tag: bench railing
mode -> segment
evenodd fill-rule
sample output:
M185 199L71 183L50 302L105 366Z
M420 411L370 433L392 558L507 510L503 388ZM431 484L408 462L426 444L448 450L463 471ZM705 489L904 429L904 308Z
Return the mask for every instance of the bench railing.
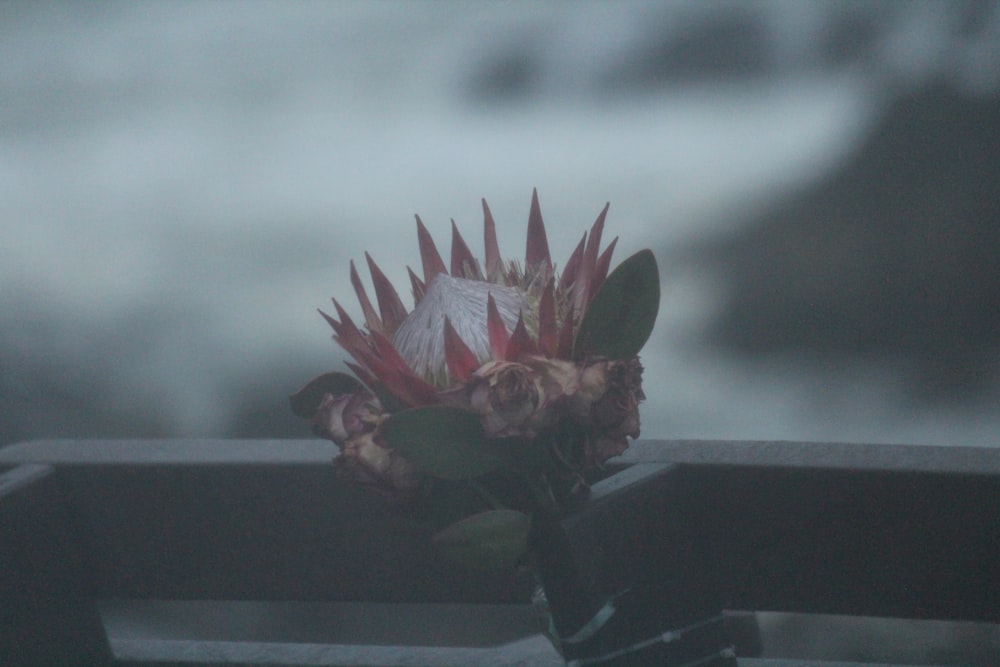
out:
M238 664L560 664L558 656L539 634L528 601L534 583L529 576L492 577L466 571L439 558L416 528L362 490L338 479L329 463L334 447L321 441L151 440L34 441L0 449L0 665L207 664L223 661ZM676 510L653 517L643 525L683 520L696 537L701 568L706 564L728 609L1000 623L1000 449L779 442L641 441L632 445L620 465L669 463L669 473L656 478Z

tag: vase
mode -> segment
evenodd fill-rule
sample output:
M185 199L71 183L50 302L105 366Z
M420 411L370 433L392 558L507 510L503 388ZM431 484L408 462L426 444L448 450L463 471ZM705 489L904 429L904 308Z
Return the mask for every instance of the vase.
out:
M568 665L604 667L636 666L679 667L736 667L736 653L723 612L724 603L699 546L696 527L690 526L681 512L676 466L668 464L637 464L594 485L589 499L573 512L562 517L538 511L534 518L530 539L540 586L534 602L548 615L548 635Z

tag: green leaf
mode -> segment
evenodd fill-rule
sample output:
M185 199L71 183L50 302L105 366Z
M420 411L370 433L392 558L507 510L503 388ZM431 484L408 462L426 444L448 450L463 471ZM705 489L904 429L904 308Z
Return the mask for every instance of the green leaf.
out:
M488 439L483 431L478 415L466 409L444 406L429 406L410 409L395 413L380 425L379 432L386 444L423 471L433 476L445 479L466 479L482 475L498 468L503 464L495 443Z
M289 397L291 409L294 414L305 419L311 419L315 414L324 394L329 393L335 395L351 394L366 390L365 386L353 376L338 372L331 372L318 376L309 382L301 389Z
M451 559L477 569L492 570L512 569L527 551L531 520L529 516L520 512L505 509L488 511L473 515L449 526L436 534L433 539L436 546Z
M648 339L653 329L658 311L660 298L660 285L658 267L653 253L647 249L639 252L622 262L608 277L589 305L574 342L574 353L577 360L589 355L608 357L612 359L629 359L637 355Z

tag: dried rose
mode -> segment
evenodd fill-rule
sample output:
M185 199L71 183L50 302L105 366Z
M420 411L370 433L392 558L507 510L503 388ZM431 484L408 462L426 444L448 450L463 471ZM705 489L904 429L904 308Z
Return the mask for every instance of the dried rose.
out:
M645 398L641 385L642 367L638 358L625 361L607 361L596 364L583 373L586 374L596 367L603 368L603 392L597 400L592 403L590 410L592 422L600 431L610 431L635 438L639 433L638 403Z
M529 366L515 362L491 361L478 368L472 375L467 385L467 393L470 407L480 415L484 431L491 437L502 437L518 435L530 437L534 435L531 420L542 404L545 397L540 384L540 378Z
M373 487L394 499L400 500L416 490L421 485L422 477L415 467L396 452L380 444L377 437L371 432L358 434L346 441L341 448L341 455L334 461L344 472L359 482Z
M548 405L557 406L561 410L564 403L580 390L580 366L569 360L549 358L538 356L526 356L523 362L539 375L541 386L545 394Z
M324 394L313 418L313 429L316 434L329 439L341 446L351 437L371 431L376 427L382 408L377 398L367 391L361 391L351 394L334 395L329 393Z

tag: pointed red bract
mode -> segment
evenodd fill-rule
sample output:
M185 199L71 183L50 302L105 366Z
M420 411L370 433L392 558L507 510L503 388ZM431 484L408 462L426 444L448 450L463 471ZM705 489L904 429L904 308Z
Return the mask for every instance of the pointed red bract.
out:
M407 267L408 274L411 282L411 288L414 300L414 304L415 306L421 302L426 293L426 286L413 271L408 265Z
M571 287L575 281L583 260L583 256L587 239L586 231L563 268L559 285L561 289L565 290Z
M381 367L373 370L389 391L409 405L417 405L434 402L437 389L416 375L394 347L389 339L377 331L371 334Z
M451 220L452 228L451 265L451 275L457 277L481 280L482 278L478 265L473 255L461 235L453 219Z
M328 324L333 328L335 332L340 332L340 327L339 323L331 316L326 313L321 309L317 309L317 310Z
M408 364L397 351L388 337L377 332L373 332L370 337L373 343L375 351L378 355L379 360L387 367L399 372L407 371L412 372Z
M488 280L495 281L499 275L501 270L501 260L498 245L494 220L490 210L485 199L481 199L484 213L484 235L485 257L485 266L486 276Z
M605 219L609 206L606 204L591 229L588 238L582 262L578 272L578 280L574 287L573 301L582 310L589 302L589 297L592 293L595 271Z
M350 260L350 280L355 291L363 312L366 324L369 330L382 330L383 326L382 321L376 313L360 279L353 260Z
M593 276L589 284L587 303L589 304L596 294L600 289L608 275L612 255L619 237L615 237L598 259L596 265Z
M367 347L367 343L363 334L336 299L333 299L333 303L337 311L339 322L328 316L320 311L339 336L344 339L344 343L342 347L353 354L353 350L364 351Z
M479 362L475 355L463 341L452 325L449 318L445 315L444 324L444 350L447 369L452 382L465 382L475 369L479 366Z
M408 312L388 279L366 251L366 257L374 286L382 322L382 330L388 335L392 335L405 318Z
M572 356L575 330L574 332L574 306L570 304L565 318L559 332L556 357L562 359L567 359Z
M412 406L432 405L440 402L437 388L418 377L412 373L400 375L400 381L411 397L410 404Z
M435 244L432 238L418 215L416 217L418 236L418 241L421 257L425 285L429 285L434 276L440 273L447 273L447 269Z
M528 226L524 276L518 271L507 277L499 251L495 223L487 203L483 199L485 264L479 265L453 220L450 271L451 276L506 284L526 278L526 290L537 295L537 337L529 333L522 312L510 333L492 294L488 294L486 314L491 358L517 362L527 355L542 354L549 358L572 359L578 321L583 319L589 305L606 280L617 238L602 252L600 247L609 204L605 206L588 232L584 233L556 282L536 190L533 190ZM365 254L377 300L377 311L369 297L354 262L350 261L350 280L362 309L366 331L359 328L335 299L336 317L320 312L334 330L334 339L354 360L345 364L369 387L378 387L384 400L396 399L408 407L441 403L443 396L469 380L481 362L455 329L449 316L444 321L445 370L453 387L442 391L416 373L391 342L391 336L407 316L407 310L390 282L368 253ZM420 303L435 275L450 272L420 217L416 217L424 279L407 266L415 303Z
M492 294L488 294L487 311L487 320L490 345L493 358L499 360L504 359L509 339L509 335L505 324L499 313L496 303Z
M347 361L344 361L345 365L351 370L362 383L371 388L378 383L376 377L361 365Z
M551 262L548 244L537 195L537 188L533 192L529 215L525 261L525 271L530 272L536 271L542 266L551 267Z
M589 274L593 275L594 269L600 249L600 245L605 219L610 205L608 202L599 215L591 229L587 243L584 259Z
M518 321L509 339L505 353L505 360L510 361L518 361L522 355L537 354L537 348L526 328L522 315L519 315Z
M538 316L538 347L540 352L548 357L555 357L557 345L557 329L554 293L554 279L550 279L540 298Z

